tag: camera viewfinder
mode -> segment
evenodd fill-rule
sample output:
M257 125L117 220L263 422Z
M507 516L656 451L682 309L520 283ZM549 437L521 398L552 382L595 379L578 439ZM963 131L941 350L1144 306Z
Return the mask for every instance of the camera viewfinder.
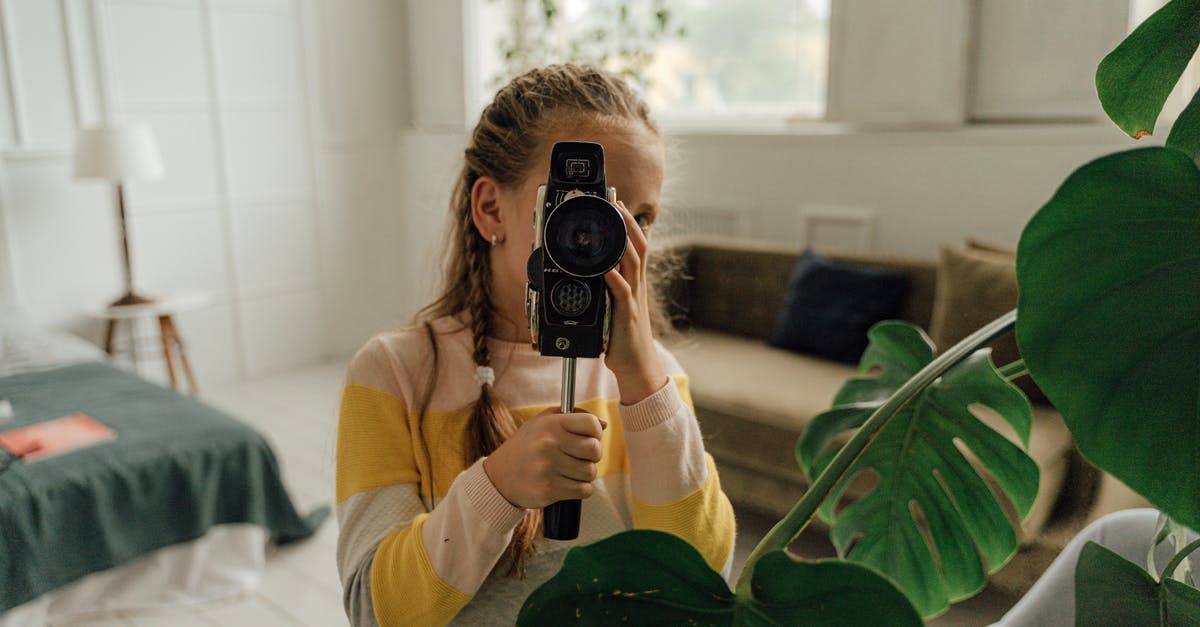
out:
M594 164L590 155L579 153L568 153L561 155L560 161L556 165L556 178L564 182L582 184L587 184L595 182L598 168Z

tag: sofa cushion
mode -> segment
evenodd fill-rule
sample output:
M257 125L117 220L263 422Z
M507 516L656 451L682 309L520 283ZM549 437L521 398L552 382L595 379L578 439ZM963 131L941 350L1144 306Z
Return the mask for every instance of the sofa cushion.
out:
M901 272L833 261L807 250L798 257L794 266L782 307L779 311L773 333L768 340L769 345L853 365L857 363L868 344L867 331L875 323L895 317L908 291L908 276Z
M982 247L978 245L965 248L944 246L938 271L937 286L930 328L930 336L940 352L957 343L971 333L1017 306L1018 296L1014 255L989 247ZM991 343L993 363L998 367L1016 361L1020 356L1014 334L1009 334ZM1029 376L1025 376L1013 381L1033 402L1045 404L1049 401Z
M682 340L671 345L671 350L689 377L689 389L702 423L704 411L709 409L733 416L743 416L745 420L784 429L798 437L813 417L829 409L838 390L857 370L853 367L765 346L755 340L724 333L699 330L686 334ZM1059 413L1051 407L1034 405L1029 455L1041 466L1063 456L1072 446L1071 436ZM997 413L979 404L973 410L983 422L1013 441L1017 440L1015 432ZM792 440L781 445L794 449L796 442Z
M671 345L672 351L689 377L689 387L697 408L707 407L785 429L798 434L813 416L829 408L835 395L845 381L855 374L855 368L819 358L770 347L755 339L718 332L696 330L685 335L684 341ZM791 447L795 445L793 441L782 444Z

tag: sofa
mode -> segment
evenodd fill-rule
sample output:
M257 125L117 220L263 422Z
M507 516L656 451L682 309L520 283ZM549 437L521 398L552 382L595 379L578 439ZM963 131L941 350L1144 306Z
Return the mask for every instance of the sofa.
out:
M661 288L676 331L666 342L689 375L691 393L708 449L717 464L725 492L736 505L780 519L802 495L807 484L795 458L795 445L806 425L816 415L828 409L841 385L857 372L854 366L768 346L799 249L768 243L697 239L673 242L668 253L680 267L676 277ZM1106 512L1145 503L1110 477L1103 477L1079 456L1060 414L1051 405L1035 402L1029 452L1040 471L1039 494L1021 530L1021 551L1013 561L993 577L993 585L1015 595L1024 592L1080 527ZM819 254L834 261L901 271L909 276L909 288L898 317L929 331L939 291L948 292L945 267L939 285L939 261L876 254L817 250ZM981 419L1015 441L1016 435L999 416L986 409L977 412ZM851 499L870 487L859 482L847 490Z

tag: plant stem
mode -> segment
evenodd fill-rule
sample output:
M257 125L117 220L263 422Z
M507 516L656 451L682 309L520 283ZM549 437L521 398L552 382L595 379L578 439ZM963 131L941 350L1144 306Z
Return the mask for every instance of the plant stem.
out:
M772 528L750 554L736 585L737 593L748 597L755 562L763 555L777 549L784 549L802 533L820 506L843 478L847 470L888 422L915 397L948 370L980 348L1008 332L1014 327L1018 311L1014 309L973 333L925 366L893 393L883 405L876 409L835 457L783 519Z
M1028 369L1023 358L1006 365L998 369L1002 376L1010 382L1029 373Z
M1200 538L1187 545L1175 555L1167 565L1162 575L1162 579L1173 578L1173 574L1175 570L1180 564L1190 554L1200 547Z

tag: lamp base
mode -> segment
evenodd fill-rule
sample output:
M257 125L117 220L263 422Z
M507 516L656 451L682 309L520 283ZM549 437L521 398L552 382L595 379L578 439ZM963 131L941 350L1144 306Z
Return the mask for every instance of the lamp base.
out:
M109 304L109 307L118 307L134 305L142 305L156 302L154 298L143 296L132 292L128 292L117 300Z

